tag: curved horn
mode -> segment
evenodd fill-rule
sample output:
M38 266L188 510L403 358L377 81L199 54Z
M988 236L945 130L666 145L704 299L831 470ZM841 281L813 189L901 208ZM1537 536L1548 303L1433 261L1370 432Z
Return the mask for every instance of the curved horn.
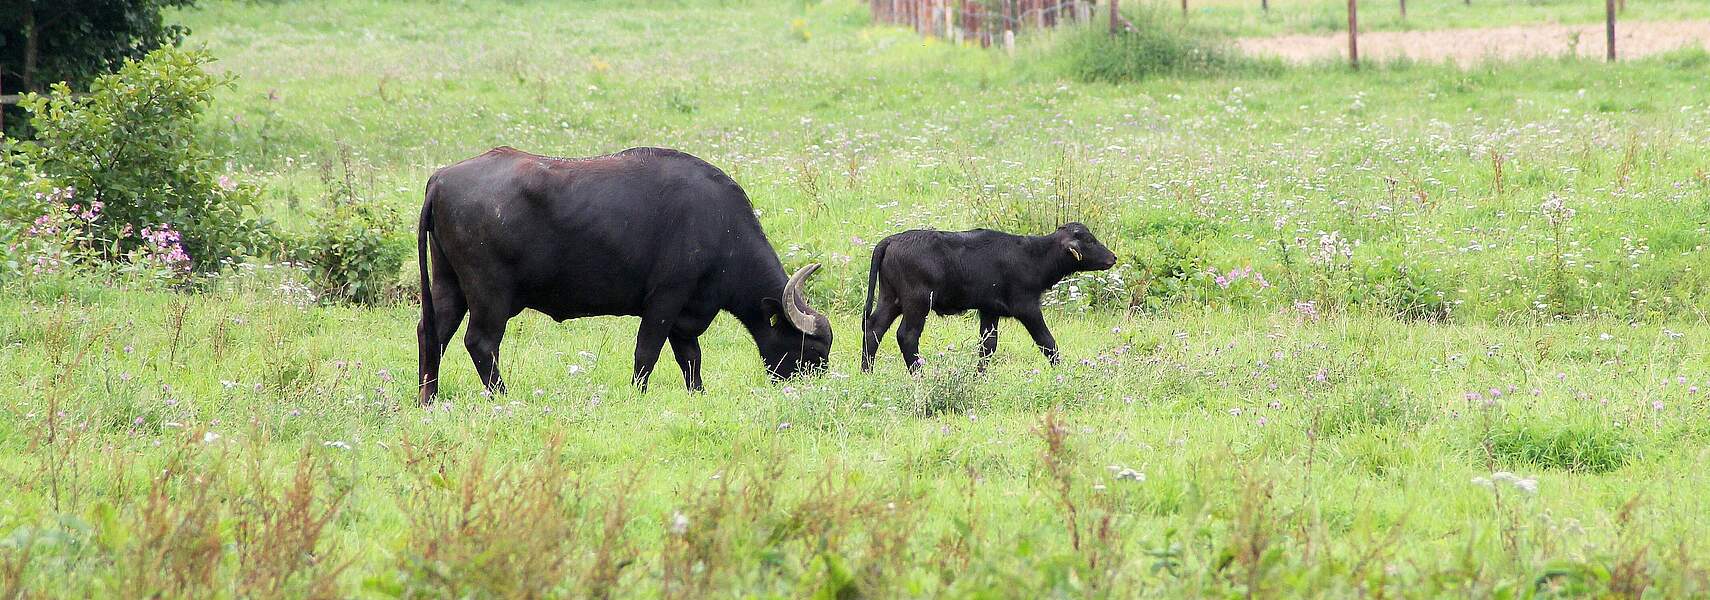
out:
M819 269L820 264L812 263L801 268L790 278L783 291L785 312L790 322L797 329L803 332L817 335L824 334L820 330L817 314L807 302L801 288L803 284L811 275Z

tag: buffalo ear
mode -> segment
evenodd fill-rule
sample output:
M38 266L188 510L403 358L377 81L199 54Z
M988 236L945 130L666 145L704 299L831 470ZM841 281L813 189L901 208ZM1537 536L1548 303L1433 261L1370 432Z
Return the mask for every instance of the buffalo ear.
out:
M1064 249L1070 254L1074 261L1079 262L1083 260L1083 256L1081 252L1079 241L1071 238L1064 242Z
M785 319L784 307L779 300L771 298L762 298L762 307L764 316L772 327L777 327Z

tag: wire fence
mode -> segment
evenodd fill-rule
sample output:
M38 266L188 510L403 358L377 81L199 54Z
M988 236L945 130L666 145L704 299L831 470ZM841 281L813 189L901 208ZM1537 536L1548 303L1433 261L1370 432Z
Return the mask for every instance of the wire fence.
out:
M1096 0L868 0L875 22L912 27L919 34L930 37L940 37L958 43L976 43L983 47L1001 44L1007 50L1013 51L1016 32L1029 28L1044 29L1063 23L1088 23L1097 17ZM1604 0L1606 8L1606 60L1616 61L1616 15L1624 9L1626 0ZM1351 67L1359 67L1357 0L1347 0L1347 56ZM1120 14L1117 0L1104 0L1108 8L1110 29L1113 34L1131 26ZM1406 0L1398 0L1401 16L1406 17ZM1189 0L1181 0L1183 15L1188 14ZM1269 0L1260 0L1263 10L1270 11ZM1462 0L1470 5L1472 0Z
M1094 18L1094 2L1085 0L868 0L875 22L908 26L925 36L941 37L958 42L977 43L984 47L1000 44L1012 49L1015 32L1029 28L1043 29L1070 22L1087 22Z

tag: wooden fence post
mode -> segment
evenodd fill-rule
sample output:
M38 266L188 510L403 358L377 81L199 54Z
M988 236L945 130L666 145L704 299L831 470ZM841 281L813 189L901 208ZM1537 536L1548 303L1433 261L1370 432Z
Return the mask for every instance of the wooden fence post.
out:
M1118 6L1119 0L1108 0L1109 4L1109 33L1114 36L1119 32L1119 10Z
M1264 12L1268 13L1268 0L1261 0L1261 7Z
M1400 16L1402 19L1406 19L1406 15L1407 7L1406 0L1399 0L1399 4Z
M1606 26L1607 48L1607 61L1612 62L1616 61L1616 0L1605 0L1606 4Z
M1181 0L1181 5L1182 13L1184 17L1188 15L1189 11L1188 0Z
M1348 17L1349 21L1348 34L1350 61L1351 68L1358 69L1359 65L1357 42L1357 0L1348 0Z

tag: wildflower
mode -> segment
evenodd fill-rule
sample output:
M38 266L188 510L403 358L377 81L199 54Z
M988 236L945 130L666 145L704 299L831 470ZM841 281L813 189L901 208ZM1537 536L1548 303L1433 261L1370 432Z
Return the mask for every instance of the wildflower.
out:
M1242 408L1236 407L1238 408L1232 408L1228 411L1231 416L1239 416L1242 412Z
M790 422L783 422L778 425L778 430L782 431L791 429L792 426Z
M1552 191L1540 206L1540 211L1551 226L1555 226L1563 224L1569 219L1575 215L1575 210L1567 206L1564 199Z
M1503 397L1503 391L1499 388L1492 388L1488 391L1491 398L1496 399Z
M1125 480L1137 482L1143 482L1147 479L1144 473L1128 468L1120 468L1114 475L1115 480Z
M1491 479L1483 477L1475 477L1471 479L1471 483L1481 486L1481 487L1492 488L1494 485Z
M206 431L201 439L204 444L211 444L221 439L221 435L211 431Z
M335 440L333 441L329 441L323 442L323 446L347 450L349 450L353 447L348 443L341 440Z
M669 527L670 533L674 535L685 535L690 524L689 518L681 512L674 511Z
M217 185L222 191L229 192L236 190L237 186L236 182L229 175L220 175L217 180Z
M1320 235L1318 248L1308 256L1309 262L1322 267L1332 267L1338 262L1351 259L1353 255L1353 244L1341 236L1338 230Z
M1525 478L1523 479L1519 479L1512 482L1515 487L1529 494L1536 494L1538 489L1538 483L1535 478Z
M1659 412L1664 409L1664 404L1661 400L1657 400L1652 402L1652 407L1653 411Z
M1257 419L1256 424L1261 427L1266 426L1269 420L1265 417L1262 416Z
M568 366L568 373L571 375L575 375L580 373L585 369L580 365L573 365Z

